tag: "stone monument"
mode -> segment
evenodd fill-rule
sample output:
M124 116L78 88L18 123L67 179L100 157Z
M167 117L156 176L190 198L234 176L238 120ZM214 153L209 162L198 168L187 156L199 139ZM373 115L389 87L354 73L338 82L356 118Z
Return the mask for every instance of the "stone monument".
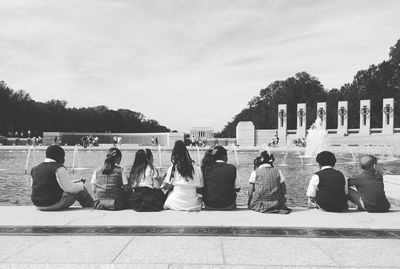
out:
M326 129L326 102L318 102L317 105L317 117L321 119L321 124L322 122L323 129Z
M304 103L298 103L297 106L297 129L296 134L298 138L305 138L306 136L306 104Z
M278 132L279 144L282 145L286 145L287 131L287 104L279 104L278 107Z
M359 134L362 135L370 135L370 111L371 106L370 104L370 100L360 100L360 121Z
M341 136L345 136L348 135L348 101L339 101L338 104L338 119L337 130L337 134Z
M394 132L394 98L387 98L383 99L383 107L382 112L383 116L382 123L382 134L393 134Z
M237 144L240 146L249 146L253 147L255 144L255 128L253 122L249 121L240 121L236 127L236 132Z

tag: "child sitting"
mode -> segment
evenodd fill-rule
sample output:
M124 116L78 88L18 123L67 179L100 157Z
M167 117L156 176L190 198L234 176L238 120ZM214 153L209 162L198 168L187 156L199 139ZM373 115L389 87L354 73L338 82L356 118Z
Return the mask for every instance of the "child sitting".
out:
M236 181L236 166L227 163L228 158L226 149L221 146L216 146L207 151L202 161L202 169L204 181L203 199L206 209L212 209L227 210L236 208L236 192L240 191L240 187Z
M248 208L255 211L263 213L273 213L288 214L292 211L286 205L286 200L285 196L286 192L285 179L280 171L273 167L274 156L266 151L263 151L254 161L254 169L249 179L248 204Z
M357 204L359 210L364 210L370 212L385 212L389 211L390 205L386 197L384 189L383 177L375 168L377 161L377 157L370 155L361 157L360 162L361 169L364 170L361 174L355 175L349 179L349 199L353 202Z
M340 171L333 169L336 163L335 155L331 152L327 151L322 151L317 155L316 160L319 165L320 170L313 175L309 183L307 192L308 200L308 208L320 208L326 211L333 212L340 212L348 209L347 200L347 196L348 189L346 180L344 176Z
M122 156L121 151L117 148L114 147L109 149L103 167L95 171L91 181L93 193L95 194L95 202L94 207L95 209L112 210L120 210L128 208L128 199L127 195L128 191L128 181L121 166L119 166Z
M153 162L154 161L152 153L149 149L144 150L140 148L136 153L134 162L129 177L130 186L133 191L129 200L131 208L136 211L162 211L165 200L163 191L160 189L161 181L158 170L154 167Z

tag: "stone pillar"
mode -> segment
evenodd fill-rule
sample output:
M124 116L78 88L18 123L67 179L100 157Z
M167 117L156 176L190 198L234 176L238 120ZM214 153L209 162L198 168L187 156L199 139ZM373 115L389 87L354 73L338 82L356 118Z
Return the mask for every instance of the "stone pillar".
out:
M344 136L348 134L348 101L339 101L338 104L338 117L337 134L341 136Z
M278 107L278 129L277 127L279 140L279 145L286 145L287 129L287 104L279 104Z
M360 100L360 125L359 134L362 135L370 135L370 116L371 114L370 107L371 109L370 100Z
M306 136L306 104L304 103L300 103L298 104L297 105L297 131L296 133L298 138L305 138Z
M321 119L322 125L325 130L326 128L326 102L318 102L317 105L317 117Z
M240 146L249 146L253 147L255 144L255 129L254 124L250 121L242 121L237 124L236 129L236 134L237 144Z
M382 128L382 134L393 134L394 132L394 98L387 98L383 99L383 112L382 110L383 115Z

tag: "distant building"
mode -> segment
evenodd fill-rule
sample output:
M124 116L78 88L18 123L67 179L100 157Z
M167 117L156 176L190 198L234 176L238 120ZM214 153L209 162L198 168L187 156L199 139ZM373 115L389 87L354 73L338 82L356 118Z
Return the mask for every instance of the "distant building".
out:
M209 139L213 138L213 129L210 127L192 127L190 130L190 137L192 137L200 139Z

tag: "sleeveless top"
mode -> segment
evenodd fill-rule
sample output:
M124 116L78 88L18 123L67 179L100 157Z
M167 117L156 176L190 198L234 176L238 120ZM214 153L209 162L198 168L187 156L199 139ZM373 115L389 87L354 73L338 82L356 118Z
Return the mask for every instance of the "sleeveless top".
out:
M236 167L230 164L224 163L216 163L212 165L212 167L206 170L203 175L204 183L203 200L206 205L215 208L224 208L232 205L236 200L235 182L236 178Z
M342 211L347 209L347 197L345 191L345 186L346 182L343 174L339 171L332 168L329 168L316 172L319 178L318 191L317 189L316 199L318 206L327 211L338 212Z
M283 192L281 188L281 180L279 170L275 168L271 167L260 167L255 170L256 176L253 197L251 201L250 208L253 210L260 212L266 212L272 210L284 208L286 207L285 205L286 199Z
M64 166L55 162L44 162L32 168L31 172L32 182L32 190L31 199L34 205L42 207L46 206L50 206L60 201L62 196L63 192L57 181L56 174L56 170L60 167Z
M96 194L96 199L106 198L107 199L116 199L120 194L122 190L123 185L122 180L122 173L123 169L120 167L116 166L110 174L106 175L102 174L102 173L101 169L97 171L96 172L96 183L97 187Z

